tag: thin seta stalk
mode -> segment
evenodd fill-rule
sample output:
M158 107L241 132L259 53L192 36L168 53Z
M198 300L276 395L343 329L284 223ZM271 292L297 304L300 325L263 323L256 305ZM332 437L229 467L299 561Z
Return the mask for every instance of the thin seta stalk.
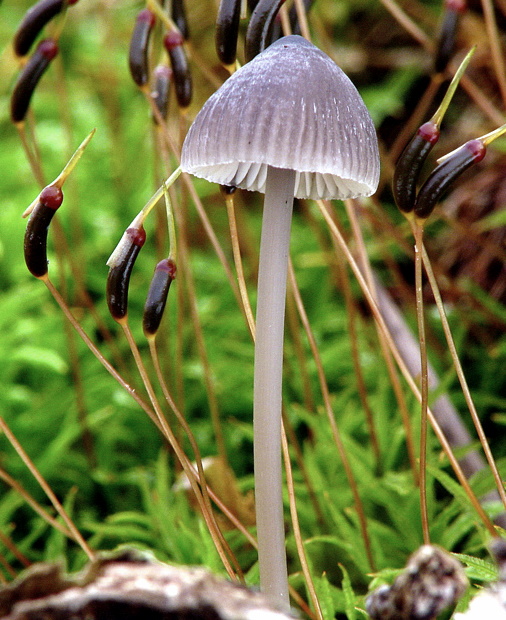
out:
M18 495L22 497L25 502L47 523L52 527L60 532L69 538L73 538L71 531L56 518L49 514L44 507L40 505L26 489L15 479L0 467L0 480L12 488Z
M145 239L143 225L147 216L158 201L161 193L167 198L167 188L179 175L179 168L171 177L154 195L132 222L109 259L108 264L110 268L107 286L107 299L111 315L120 326L128 343L139 373L155 413L159 427L181 464L198 502L217 551L229 576L234 580L237 574L242 577L241 569L219 528L211 508L209 497L206 502L204 498L205 479L201 478L200 487L193 467L180 445L164 414L130 328L128 320L128 287L132 268ZM175 248L175 240L173 222L169 219L172 229L171 241ZM229 558L233 561L233 568Z
M53 182L45 188L23 213L23 217L30 216L25 235L24 247L25 261L28 269L34 276L43 282L69 322L93 354L105 368L136 401L139 405L148 415L153 416L154 414L134 390L105 358L75 318L65 300L56 288L49 277L47 255L47 237L49 226L57 210L63 202L63 196L62 187L82 155L84 150L94 134L94 129L80 145L63 170Z
M506 509L506 494L503 481L492 453L469 388L455 344L448 321L438 285L431 263L424 246L422 244L422 260L432 291L441 320L443 329L452 359L462 390L487 461L491 469L500 498Z
M398 406L405 432L407 452L415 484L419 485L419 466L416 461L412 429L407 406L399 379L391 355L381 331L377 329L378 338L390 381ZM375 294L374 280L360 225L357 216L354 199L345 200L345 206L351 225L360 259L361 267L372 293ZM373 445L378 443L371 415L368 415L372 422L369 422L371 439ZM349 297L350 293L345 293L350 288L349 283L344 287L345 295ZM343 279L347 277L347 272L343 272ZM376 450L379 456L379 446ZM340 256L340 263L344 262ZM354 365L358 366L358 359ZM346 304L351 306L350 301Z
M417 319L419 333L421 368L421 426L420 449L421 482L420 486L422 525L425 544L429 543L429 533L425 475L426 461L428 400L429 396L429 384L422 282L422 268L425 263L426 272L430 274L431 284L441 318L447 341L458 377L476 429L501 498L506 508L506 496L501 478L491 452L468 387L446 317L435 278L423 244L423 234L425 224L446 188L471 165L481 160L485 155L487 145L506 132L506 124L499 128L475 140L471 140L461 147L441 158L439 163L418 192L413 211L405 214L411 225L415 241L415 272Z
M439 140L441 123L462 76L476 48L472 48L465 57L450 84L440 105L430 120L421 126L406 147L397 162L393 180L393 188L396 204L410 224L415 242L415 273L416 311L420 353L420 390L421 400L420 423L419 473L420 479L420 503L422 534L425 545L430 543L429 520L428 515L426 470L427 466L427 447L429 382L425 326L423 296L423 276L422 265L423 231L425 219L430 213L429 208L420 218L420 196L429 197L425 202L430 203L430 210L434 209L437 193L424 191L427 181L417 194L417 185L423 165L433 147Z
M0 429L5 435L47 496L53 505L55 509L67 527L72 537L83 550L91 561L95 558L95 554L89 546L69 515L33 462L24 450L8 426L4 419L0 416Z
M155 411L162 433L175 453L181 464L202 512L203 516L221 560L230 578L236 579L238 575L243 579L240 567L223 536L213 514L208 495L207 502L204 498L206 485L201 460L200 469L197 460L197 467L200 479L197 479L193 466L179 444L175 435L167 421L155 392L147 371L130 328L126 316L118 322L122 328L150 401ZM228 559L233 559L234 569Z
M28 568L31 564L30 560L25 556L14 542L9 536L2 532L0 532L0 541L13 555L20 563L23 567Z
M309 564L305 550L302 535L298 518L294 483L287 438L284 428L282 430L282 443L283 459L286 473L288 496L292 526L298 554L306 584L315 614L316 620L323 620L324 618L320 603L317 595Z
M341 233L337 227L323 201L317 201L320 211L326 222L332 235L336 240L351 268L369 305L373 316L384 336L398 366L411 391L420 402L421 396L418 386L397 349L379 308L369 287ZM444 451L459 482L463 488L477 514L489 533L494 537L498 536L496 528L484 510L473 491L439 424L429 408L428 417L432 427Z
M168 388L160 363L156 342L156 338L165 307L170 285L176 276L177 252L175 222L167 186L164 195L165 197L168 229L169 245L170 250L167 259L158 264L153 277L144 310L143 321L144 334L148 342L151 358L158 382L167 403L187 436L194 454L203 500L211 513L210 491L207 486L201 455L197 442L190 426L177 406ZM233 520L234 525L240 529L251 542L252 540L249 534L233 516L229 511L227 516ZM224 512L227 512L226 508L215 495L214 500ZM242 576L240 567L236 565L237 572ZM161 272L162 278L159 277L159 266L162 266ZM162 268L167 265L169 269ZM222 542L226 545L224 538Z
M253 313L249 299L244 274L239 243L234 204L234 192L235 188L223 187L221 192L224 195L228 216L231 242L238 283L242 305L243 312L245 316L252 339L255 340L255 322Z
M219 260L223 267L233 293L239 306L242 307L241 297L230 266L224 251L215 232L198 194L189 175L183 173L182 178L183 182L190 195L207 236ZM156 106L151 95L145 93L152 112L160 127L163 140L175 158L179 160L180 148L176 145L176 141L171 137L166 123ZM154 195L151 200L157 201L161 198L163 191L163 187L160 187ZM173 181L173 175L167 179L166 183L169 187ZM174 174L180 175L179 167ZM164 19L170 19L166 15ZM152 7L155 13L154 7L156 2Z
M415 275L416 309L418 333L420 350L420 362L421 366L420 381L421 405L420 432L420 451L419 455L420 463L420 503L422 530L424 544L430 544L430 537L427 498L427 479L426 475L427 465L427 427L429 386L427 352L425 323L424 316L422 260L423 236L423 228L415 223L412 228L415 241Z
M353 497L368 563L372 571L376 570L370 539L368 532L366 516L360 496L354 474L338 429L331 403L331 399L317 343L308 319L297 284L293 267L289 262L289 273L290 281L295 301L311 350L316 366L326 414L330 424L331 432L344 468L345 472Z
M201 508L203 516L218 553L228 574L232 579L236 579L236 573L241 575L240 567L235 560L235 572L229 560L233 555L221 532L212 512L209 500L205 501L203 497L205 485L205 478L197 480L193 467L180 445L174 433L166 419L157 397L128 323L125 316L119 323L123 330L150 401L154 409L164 436L175 453L184 470L193 492ZM203 475L203 471L199 471L199 475Z
M493 65L502 99L503 105L506 104L506 69L502 47L501 38L498 27L492 0L481 0L481 4L485 20L485 24L490 45L490 49Z
M189 306L189 314L195 337L195 342L201 362L207 397L213 430L217 446L217 451L224 463L228 463L228 456L226 451L225 440L221 424L219 405L216 394L215 381L212 373L197 302L196 286L190 262L188 242L186 234L185 210L181 209L176 212L179 235L178 253L181 259L181 270L186 288L186 294L185 299Z
M62 172L51 185L46 187L24 213L25 216L30 215L25 238L25 259L30 272L45 284L66 317L88 347L110 374L121 384L148 415L154 423L172 442L174 450L181 460L198 500L200 496L193 469L186 457L164 425L164 419L160 409L156 405L154 413L136 392L104 357L77 321L63 298L50 280L47 267L46 247L47 233L52 217L63 201L61 187L81 156L84 149L93 135L93 131L81 145ZM128 234L126 234L111 258L115 267L126 255L129 269L133 266L135 256L128 256ZM126 314L126 297L128 288L129 272L127 278L122 278L118 270L116 283L120 283L121 294L115 299L113 307ZM164 190L163 186L155 194L141 212L139 219L134 221L135 225L142 229L142 222L158 201ZM228 572L233 579L235 575L219 542L219 537L213 536L214 542ZM135 353L136 348L127 325L124 331L133 349L137 363L140 358ZM213 528L213 523L206 520L212 537L217 528ZM134 235L134 246L138 245L142 235ZM152 398L154 393L150 386L145 387ZM172 178L178 178L179 169L173 173ZM206 507L200 502L203 508L204 519L206 517ZM45 491L51 496L51 489Z

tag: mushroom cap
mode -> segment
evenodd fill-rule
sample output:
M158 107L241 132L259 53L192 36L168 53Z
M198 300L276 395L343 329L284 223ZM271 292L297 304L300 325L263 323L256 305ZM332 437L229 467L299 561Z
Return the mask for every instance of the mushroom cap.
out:
M371 195L376 189L379 177L379 157L376 133L369 112L354 85L339 67L324 53L302 37L292 34L280 39L233 74L206 102L190 127L182 148L181 165L183 171L216 183L264 192L268 166L296 170L295 196L299 198L347 198Z

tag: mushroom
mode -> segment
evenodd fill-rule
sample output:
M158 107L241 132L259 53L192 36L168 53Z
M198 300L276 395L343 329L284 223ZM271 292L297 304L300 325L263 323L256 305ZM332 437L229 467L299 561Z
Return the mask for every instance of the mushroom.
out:
M370 195L376 190L379 176L379 158L377 140L372 120L358 92L346 75L328 56L302 37L292 35L281 38L232 75L204 105L191 125L182 148L181 167L183 171L216 183L265 193L259 263L254 372L254 467L260 582L261 590L288 605L288 591L282 498L281 427L283 339L287 270L293 198L340 199Z

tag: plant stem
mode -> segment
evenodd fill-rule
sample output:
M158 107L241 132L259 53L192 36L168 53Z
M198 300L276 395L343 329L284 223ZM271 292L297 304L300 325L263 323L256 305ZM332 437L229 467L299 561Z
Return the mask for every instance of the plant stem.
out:
M231 242L239 289L242 302L242 308L247 321L250 333L253 339L255 339L255 322L248 295L244 274L238 237L237 224L235 216L234 201L233 195L229 194L225 196L229 224Z
M82 549L87 556L91 560L95 559L95 553L90 547L65 509L49 485L43 477L10 429L4 419L0 416L0 429L6 437L28 469L34 477L53 505L58 514L64 522L68 530L76 542Z
M328 226L331 233L347 260L361 288L368 303L374 318L385 337L388 345L403 376L417 400L421 400L420 391L397 348L375 300L348 246L326 207L324 201L317 201L318 207ZM461 485L464 489L471 503L484 525L492 536L497 538L498 534L492 522L478 501L457 460L454 455L446 437L429 407L427 413L433 429Z
M427 351L423 297L422 260L423 236L423 226L415 222L412 226L415 243L415 275L417 320L420 349L420 366L421 370L420 377L421 409L420 436L420 503L423 539L426 545L430 544L430 538L427 499L427 442L428 420L428 391L429 387L428 380Z
M283 429L282 436L282 447L286 474L291 517L295 540L303 574L306 582L306 586L312 603L317 620L324 620L320 603L316 591L305 549L298 518L294 483L287 438Z
M493 476L499 496L506 508L506 494L499 470L495 461L482 425L461 364L446 314L443 302L430 260L424 247L422 245L422 257L425 268L438 310L450 353L459 382L472 419L485 455Z
M302 301L295 277L292 264L289 263L289 273L295 300L301 321L304 328L316 367L325 410L336 447L340 456L347 479L352 493L364 544L365 550L371 571L375 572L376 568L372 552L365 513L360 496L356 480L345 448L340 435L332 407L330 392L326 379L320 354L315 337L310 325L309 320Z
M260 585L263 592L289 607L282 494L281 449L281 420L283 344L287 273L295 175L294 171L269 167L267 176L260 249L257 304L254 382L254 454L257 533L259 552Z

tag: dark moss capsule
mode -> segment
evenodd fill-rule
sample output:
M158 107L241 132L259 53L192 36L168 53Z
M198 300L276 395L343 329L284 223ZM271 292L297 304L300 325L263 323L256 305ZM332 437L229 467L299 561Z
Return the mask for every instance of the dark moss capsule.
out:
M445 3L445 11L438 38L435 55L434 66L436 73L440 73L445 70L454 52L455 47L456 35L460 16L466 9L466 4L464 0L447 0Z
M189 29L184 0L172 0L172 19L176 25L184 40L188 40L190 38L190 34Z
M51 62L58 52L58 47L55 41L51 39L47 39L40 42L35 51L23 68L14 87L10 104L11 118L14 123L19 123L24 120L28 110L33 93L39 81Z
M414 213L416 217L423 220L429 217L444 193L455 180L466 170L472 165L482 160L486 153L486 146L479 140L471 140L458 149L434 169L420 189L416 201L414 208Z
M163 119L167 118L170 91L170 87L172 79L172 70L167 65L158 65L154 70L152 80L151 96L158 111ZM154 115L153 120L157 123L158 121Z
M130 278L135 262L140 251L145 242L146 236L144 228L128 228L125 233L125 247L115 264L110 268L107 281L106 294L106 298L111 315L116 321L120 321L126 317L128 308L128 291Z
M149 77L149 43L151 34L156 21L155 16L149 9L144 9L138 14L130 42L129 59L129 64L130 72L134 81L140 88L147 84Z
M164 45L168 53L172 71L176 97L178 104L181 108L185 109L190 105L192 97L192 80L187 56L183 44L184 41L182 36L178 31L173 31L166 34L164 38Z
M215 42L217 54L219 59L224 65L229 66L234 64L236 60L237 43L240 23L241 4L241 0L221 0L219 7L216 24L215 37Z
M24 252L25 262L28 269L35 277L40 278L44 277L48 271L47 248L47 236L50 223L56 211L62 203L63 199L63 193L60 187L52 186L48 186L42 190L37 204L31 214L27 226L24 239Z
M20 56L24 56L28 53L36 38L47 23L54 17L61 12L65 5L70 5L75 4L78 0L47 0L42 0L38 2L27 11L16 32L13 41L13 48L16 55Z
M393 190L394 198L398 208L405 213L410 213L413 209L416 198L416 192L417 184L422 167L430 151L439 138L440 133L438 128L434 123L429 121L421 126L415 135L405 148L398 160L395 168L393 180Z
M154 336L158 330L164 311L170 286L176 275L176 265L172 259L164 259L157 264L150 286L144 309L143 318L143 329L146 336Z
M248 63L251 60L268 46L271 40L270 37L275 20L280 8L286 0L260 0L256 6L251 16L246 34L245 47L245 56Z

